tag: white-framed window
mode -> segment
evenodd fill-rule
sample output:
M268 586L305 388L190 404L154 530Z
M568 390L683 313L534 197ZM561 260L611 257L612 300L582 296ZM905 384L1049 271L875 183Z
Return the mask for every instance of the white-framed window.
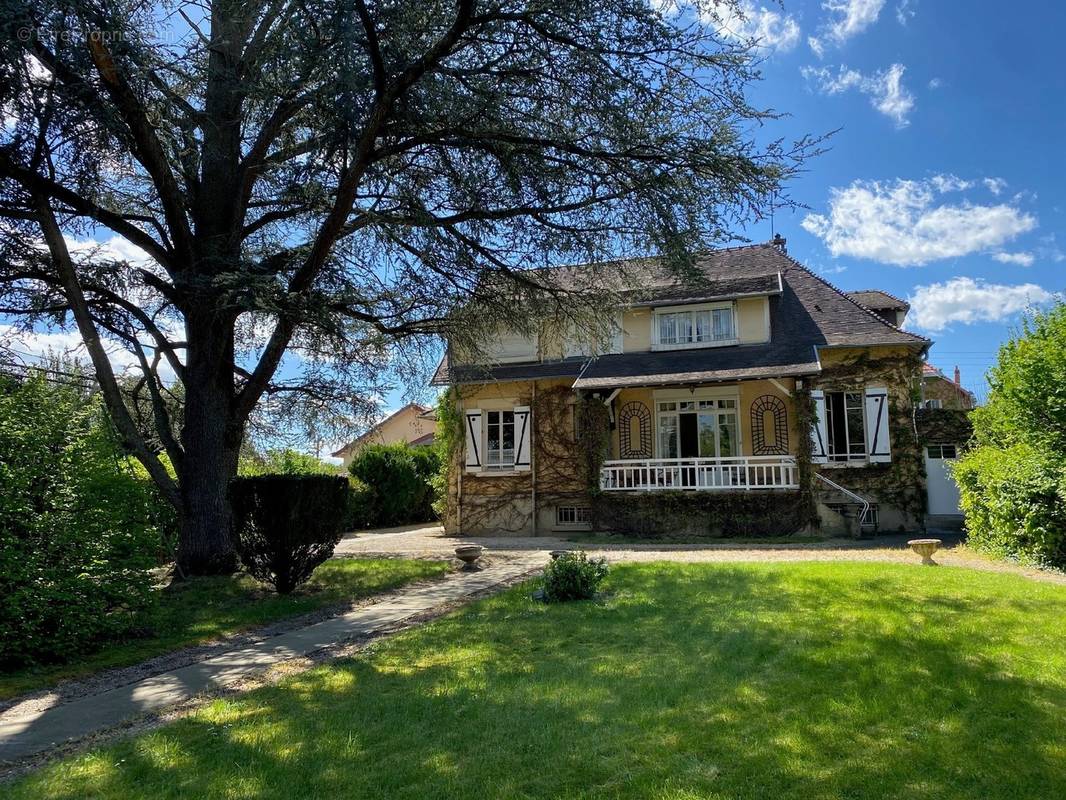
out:
M476 473L522 471L531 470L532 419L530 407L521 405L509 406L494 402L495 408L464 408L465 432L465 461L466 471Z
M931 444L927 445L927 454L930 459L957 459L957 448L955 444L948 444Z
M737 339L734 304L726 303L696 305L689 307L672 307L655 310L652 320L653 329L652 334L653 349L677 349L689 347L702 347L735 343Z
M515 415L513 410L487 410L485 414L485 428L486 432L485 455L486 459L485 468L489 470L512 470L515 462Z
M938 398L934 398L932 399L928 399L924 401L924 407L927 409L942 409L942 400Z
M590 508L586 507L570 506L558 506L556 509L556 524L559 526L588 526L591 522L591 515Z
M865 431L865 412L863 391L837 391L825 392L827 439L827 454L829 462L865 461L867 454Z
M710 399L675 400L659 401L657 405L658 458L725 458L739 455L739 431L736 398L716 398Z

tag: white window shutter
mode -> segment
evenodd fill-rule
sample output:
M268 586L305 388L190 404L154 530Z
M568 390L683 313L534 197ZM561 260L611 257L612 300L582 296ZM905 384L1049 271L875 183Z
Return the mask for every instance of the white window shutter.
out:
M531 467L531 410L529 406L514 406L515 443L514 470L519 471L528 471Z
M814 409L814 416L811 427L811 443L812 463L819 464L824 464L828 462L827 449L826 402L823 390L811 390L810 395Z
M482 437L481 433L482 413L480 409L470 409L465 411L464 417L466 458L465 465L468 472L479 472L482 468Z
M891 455L889 433L889 413L888 392L885 387L867 387L865 391L865 430L868 458L871 463L886 463L891 462Z

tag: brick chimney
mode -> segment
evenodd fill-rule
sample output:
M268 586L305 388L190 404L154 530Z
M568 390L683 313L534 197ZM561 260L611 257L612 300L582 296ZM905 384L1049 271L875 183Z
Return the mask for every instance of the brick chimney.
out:
M954 382L957 387L961 387L961 375L959 367L956 365L954 369Z

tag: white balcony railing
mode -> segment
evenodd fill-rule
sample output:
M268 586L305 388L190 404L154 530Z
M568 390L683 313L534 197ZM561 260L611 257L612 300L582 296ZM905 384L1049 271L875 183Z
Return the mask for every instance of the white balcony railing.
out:
M795 489L799 487L797 466L793 456L741 456L722 458L691 458L624 460L611 460L604 462L601 472L601 489L609 491L707 490Z

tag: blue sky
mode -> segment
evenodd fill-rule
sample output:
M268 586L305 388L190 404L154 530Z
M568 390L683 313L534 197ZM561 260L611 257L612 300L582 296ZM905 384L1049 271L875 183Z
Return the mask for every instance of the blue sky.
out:
M1066 137L1066 73L1061 66L1061 32L1066 26L1066 3L1019 4L1016 13L1006 13L1001 3L934 0L833 0L776 3L746 2L747 20L726 20L736 34L759 36L764 45L763 81L752 89L752 100L790 115L771 127L775 135L789 137L840 129L829 143L829 151L808 163L806 172L790 183L790 196L806 208L778 212L775 229L787 238L790 253L842 289L880 288L913 302L907 326L936 340L930 360L949 374L959 365L965 385L985 394L984 373L1025 308L1064 290L1066 261L1066 168L1061 149ZM745 234L755 241L769 239L769 222L750 227Z
M1066 167L1061 150L1066 137L1066 72L1061 65L1061 31L1066 29L1066 3L1019 4L1012 14L988 0L784 0L741 0L745 18L704 19L739 39L759 39L763 80L750 88L753 103L787 114L758 133L788 139L837 130L824 152L787 186L790 198L803 207L777 211L775 229L787 238L790 253L842 289L880 288L913 303L907 326L936 340L930 360L949 375L958 364L965 384L983 398L987 390L984 374L1025 308L1047 302L1066 287ZM43 331L21 347L33 352L76 347L77 334ZM384 413L402 406L415 387L399 387L381 400ZM769 220L737 232L753 242L770 239ZM136 258L123 241L100 236L120 256ZM676 14L676 0L653 0ZM117 352L114 358L123 365L133 359ZM0 339L9 332L0 318ZM695 13L685 2L680 13Z

